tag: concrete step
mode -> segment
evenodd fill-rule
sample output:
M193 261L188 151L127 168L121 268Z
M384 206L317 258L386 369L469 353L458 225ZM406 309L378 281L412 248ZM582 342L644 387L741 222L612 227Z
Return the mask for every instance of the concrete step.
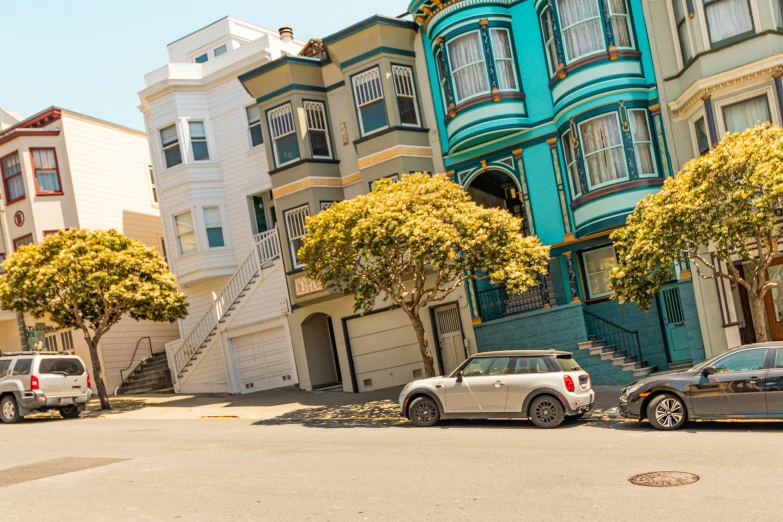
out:
M135 375L133 379L128 379L124 386L133 386L154 383L163 380L165 381L168 377L168 371L161 371L163 372L147 373Z
M633 361L631 363L631 361L621 364L621 369L624 371L631 371L638 368L641 368L642 365L633 358L632 357Z
M167 388L157 389L146 391L135 391L131 393L126 393L123 395L136 395L159 394L174 394L174 387L169 387Z
M617 357L621 356L625 356L625 352L615 351L613 346L611 346L612 350L610 351L605 349L604 351L599 354L601 360L611 360ZM609 346L605 348L610 348Z
M653 366L647 366L632 370L633 376L638 377L643 377L655 372L657 368Z
M588 341L578 343L578 345L579 349L583 350L587 350L595 347L599 347L604 345L607 344L603 341L590 340Z
M615 345L608 345L602 344L589 349L590 355L600 355L606 353L610 353L615 351Z
M611 360L611 364L617 366L622 366L622 365L627 363L636 362L634 357L630 357L626 356L622 356L616 357L612 359Z

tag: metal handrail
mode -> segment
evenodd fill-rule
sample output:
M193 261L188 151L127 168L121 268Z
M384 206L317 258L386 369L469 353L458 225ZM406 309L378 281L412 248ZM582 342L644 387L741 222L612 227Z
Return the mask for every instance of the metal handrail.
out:
M150 352L150 358L154 355L150 336L140 337L135 348L133 354L127 367L120 370L121 383L120 387L125 384L125 379L123 376L123 372L129 370L132 366L139 347L141 343L144 339L148 340Z
M280 244L277 227L268 231L254 235L254 247L240 266L215 299L212 306L196 324L173 354L169 362L172 368L172 376L180 377L184 368L196 354L231 308L247 285L259 271L262 266L280 256Z
M587 320L586 324L589 334L598 337L610 344L615 346L619 351L624 351L626 355L636 357L637 362L643 362L641 346L638 330L630 330L586 310L582 310Z

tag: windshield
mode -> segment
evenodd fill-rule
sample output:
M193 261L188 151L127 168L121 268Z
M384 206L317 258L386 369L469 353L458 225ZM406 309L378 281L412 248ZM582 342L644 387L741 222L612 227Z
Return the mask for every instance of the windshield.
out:
M578 363L570 356L557 356L556 361L561 370L565 372L576 371L582 370Z
M46 358L41 360L39 367L39 374L60 374L68 376L76 376L84 374L84 367L79 359L75 358Z

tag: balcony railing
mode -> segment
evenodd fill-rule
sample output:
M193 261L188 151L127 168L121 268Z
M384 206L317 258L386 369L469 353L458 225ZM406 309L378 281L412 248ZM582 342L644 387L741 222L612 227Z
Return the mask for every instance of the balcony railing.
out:
M483 321L489 321L512 315L520 314L539 310L550 306L549 285L548 276L542 276L539 284L520 294L509 294L504 285L476 292L477 297L479 313Z

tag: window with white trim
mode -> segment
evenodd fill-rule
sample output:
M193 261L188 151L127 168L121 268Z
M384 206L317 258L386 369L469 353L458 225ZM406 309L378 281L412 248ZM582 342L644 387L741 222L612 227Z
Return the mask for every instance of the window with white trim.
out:
M518 89L516 76L515 63L512 47L510 33L507 29L501 28L492 28L489 30L499 89L502 91L514 91Z
M657 171L654 156L654 152L650 128L647 116L647 111L638 109L628 111L636 161L637 174L641 177L657 176Z
M612 294L612 290L609 285L609 276L612 270L617 265L614 248L612 245L582 253L582 258L586 277L588 294L589 298L596 298L608 296Z
M209 248L217 248L225 246L220 211L218 207L204 207L203 210L208 244Z
M442 98L444 108L448 109L449 98L448 91L446 66L443 53L440 49L435 55L435 59L438 73L439 82Z
M609 11L615 44L616 48L633 48L634 44L633 39L630 21L630 17L627 0L608 0Z
M758 123L771 122L771 116L768 96L765 94L741 101L722 106L723 118L726 132L742 132L747 129L754 126Z
M606 47L600 13L597 0L557 0L557 11L560 23L561 40L564 45L566 62L568 64L584 56L591 55L606 49Z
M401 125L406 126L419 127L421 126L415 87L415 83L413 77L413 71L411 67L394 65L392 67L392 74L394 82L396 98L400 116Z
M569 183L571 187L572 198L575 199L581 195L581 186L579 178L578 168L574 151L573 139L571 131L569 130L562 135L561 143L562 143Z
M773 7L775 15L776 24L778 28L783 28L783 0L773 0ZM782 351L778 353L783 353Z
M448 55L453 86L457 104L470 98L490 92L489 80L486 68L485 57L480 35L478 31L474 31L455 38L447 43Z
M263 144L263 136L261 126L260 113L257 105L253 105L245 108L251 147L256 147Z
M322 211L331 208L337 202L335 201L321 201L320 204L320 208Z
M542 11L540 15L540 20L545 47L545 52L548 70L551 77L555 72L559 64L559 59L557 53L554 30L551 11L547 5Z
M719 44L728 40L754 31L754 28L749 0L704 0L704 9L710 42L714 45Z
M154 177L152 166L148 164L147 169L149 174L152 202L154 206L158 206L158 198L157 189Z
M182 158L181 151L178 139L178 135L176 125L174 124L159 130L160 134L161 142L166 168L171 168L182 163Z
M209 154L205 127L205 123L202 121L188 121L193 157L194 161L209 161Z
M213 50L213 53L216 58L223 54L227 53L227 46L228 45L224 44Z
M683 65L687 65L691 61L692 56L686 20L686 12L683 3L684 0L672 0L673 11L677 34L678 42L682 59Z
M0 161L0 168L2 174L5 191L5 203L7 204L21 199L25 197L25 188L20 158L18 151L4 157Z
M388 128L388 120L385 107L381 77L379 67L375 67L352 77L352 82L356 106L359 118L360 129L362 136L370 134Z
M703 116L694 122L694 129L699 157L710 151L710 143L706 127L705 118Z
M289 103L270 110L267 113L268 123L272 140L274 157L276 166L279 167L292 163L300 159L300 154L298 141L291 103Z
M393 174L387 175L382 177L377 180L370 181L368 185L369 185L369 191L373 191L378 180L383 179L389 179L393 182L397 182L401 179L399 173L395 173Z
M591 189L628 178L628 172L625 154L623 148L619 117L616 111L593 118L579 124L579 128L588 184Z
M175 228L180 255L184 255L192 253L197 250L197 243L195 230L193 224L192 212L188 211L174 216Z
M197 63L203 63L208 61L208 54L206 53L203 54L195 58L194 61Z
M307 128L313 158L322 158L331 159L332 155L329 137L327 121L324 102L308 101L303 102L305 112Z
M306 220L310 215L309 206L305 205L284 212L284 216L289 242L291 261L292 266L294 269L303 267L305 265L299 261L298 254L299 249L303 246L303 238L306 233Z

